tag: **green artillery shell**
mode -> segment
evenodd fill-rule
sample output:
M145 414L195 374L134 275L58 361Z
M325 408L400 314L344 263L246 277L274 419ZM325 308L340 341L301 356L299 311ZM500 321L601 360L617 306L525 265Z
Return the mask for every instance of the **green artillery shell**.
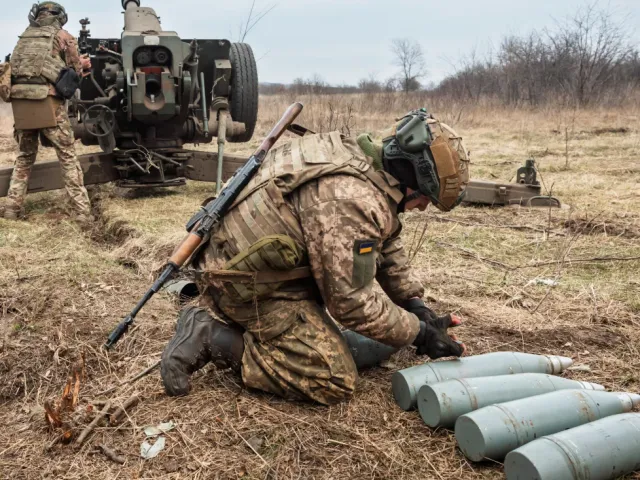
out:
M418 394L418 406L420 414L427 425L431 427L453 428L458 417L486 406L548 393L558 390L576 389L595 390L606 390L603 386L593 383L577 381L545 374L532 373L451 380L421 387Z
M505 461L505 469L507 480L607 480L621 477L635 471L640 471L640 413L628 413L610 417L534 441L508 454Z
M403 409L409 411L417 406L417 393L423 385L432 384L452 379L502 375L522 373L541 373L554 374L561 373L574 362L570 358L558 356L544 356L513 352L498 352L441 362L431 362L403 370L395 373L392 378L392 385L394 396L398 405Z
M473 461L481 461L485 459L502 460L511 451L536 439L582 425L609 416L628 412L640 404L640 395L597 391L575 390L565 390L486 407L459 417L455 425L455 434L460 448L467 458Z

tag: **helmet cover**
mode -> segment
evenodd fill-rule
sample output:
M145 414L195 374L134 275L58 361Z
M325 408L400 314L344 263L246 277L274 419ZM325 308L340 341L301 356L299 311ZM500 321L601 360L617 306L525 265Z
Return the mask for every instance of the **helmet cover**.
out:
M68 17L65 8L61 5L55 2L46 1L38 4L33 5L29 14L29 19L30 23L35 23L39 15L43 12L47 12L52 15L57 17L59 22L62 27L68 22Z
M468 182L468 158L460 139L451 128L437 121L424 108L411 112L399 119L398 123L383 136L383 147L385 166L393 174L401 171L399 180L406 185L413 188L429 198L440 210L449 211L461 202Z

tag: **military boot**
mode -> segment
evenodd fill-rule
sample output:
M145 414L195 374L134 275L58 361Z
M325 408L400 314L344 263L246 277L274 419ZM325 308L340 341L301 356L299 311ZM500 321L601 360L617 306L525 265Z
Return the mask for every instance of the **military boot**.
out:
M86 214L78 214L73 217L73 219L78 226L83 230L91 230L95 223L95 219L92 215Z
M6 220L18 220L21 216L21 208L10 205L6 205L3 212L3 218Z
M210 362L239 372L244 348L242 332L238 329L223 323L213 318L204 308L190 307L182 311L177 323L176 333L163 352L161 364L161 375L166 393L170 396L183 396L188 394L190 390L189 377Z
M380 366L384 362L399 350L393 347L388 346L352 331L346 330L341 332L347 343L357 368L359 370Z

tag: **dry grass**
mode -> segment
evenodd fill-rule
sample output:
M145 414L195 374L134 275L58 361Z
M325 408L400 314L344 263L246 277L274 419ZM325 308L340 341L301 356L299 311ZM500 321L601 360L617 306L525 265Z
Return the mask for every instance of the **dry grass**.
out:
M171 334L178 305L164 294L153 300L139 317L139 327L108 355L99 348L111 327L132 307L181 233L188 217L211 191L212 185L191 183L187 188L124 199L112 186L97 191L101 228L85 235L65 219L60 192L29 196L27 208L30 221L11 224L0 220L0 412L6 426L0 432L0 477L16 479L53 478L389 478L477 479L502 478L500 466L469 464L457 450L450 432L429 430L415 413L403 413L392 403L389 370L380 369L362 374L357 394L349 403L329 408L291 403L245 390L233 374L208 368L194 377L194 394L182 399L165 398L157 372L106 395L118 406L137 391L143 398L120 427L99 426L81 449L59 445L47 453L43 448L56 437L45 425L42 409L45 400L59 396L77 352L84 351L87 365L78 414L72 419L78 432L95 416L88 407L105 391L154 363ZM572 207L566 210L460 208L446 216L435 211L406 215L405 243L416 252L415 267L441 311L459 311L467 321L459 332L474 354L502 350L569 355L593 372L570 372L571 377L603 383L612 390L640 391L640 260L589 260L640 257L640 111L534 112L436 106L464 135L473 157L473 176L509 181L528 154L537 157L545 185ZM349 128L352 132L385 128L390 117L409 109L410 100L395 96L384 110L363 96L307 98L303 122L311 128ZM156 459L145 461L138 458L143 426L171 420L179 427L167 435L167 447ZM258 132L252 144L235 146L236 151L249 152L291 99L263 97ZM9 161L15 152L6 127L0 134L0 163ZM94 446L105 443L126 459L124 466L112 463ZM392 361L399 369L419 362L410 352L400 352ZM555 289L535 284L538 277L558 280ZM428 224L425 244L416 245L425 220ZM569 135L569 165L566 169L566 131Z

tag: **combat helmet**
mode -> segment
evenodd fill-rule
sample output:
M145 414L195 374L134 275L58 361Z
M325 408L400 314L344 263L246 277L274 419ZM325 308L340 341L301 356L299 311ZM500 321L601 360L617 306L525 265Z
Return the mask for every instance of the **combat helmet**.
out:
M451 128L433 118L425 108L410 112L397 120L397 123L383 134L381 150L384 169L400 181L402 185L416 191L413 198L423 195L429 198L436 207L443 211L449 211L456 207L463 199L469 179L468 157L460 138ZM404 200L409 201L413 197L408 197Z
M68 22L68 17L65 8L61 5L57 3L48 1L37 3L32 5L28 18L31 24L35 23L36 19L38 18L39 14L45 11L57 17L59 22L62 27Z

